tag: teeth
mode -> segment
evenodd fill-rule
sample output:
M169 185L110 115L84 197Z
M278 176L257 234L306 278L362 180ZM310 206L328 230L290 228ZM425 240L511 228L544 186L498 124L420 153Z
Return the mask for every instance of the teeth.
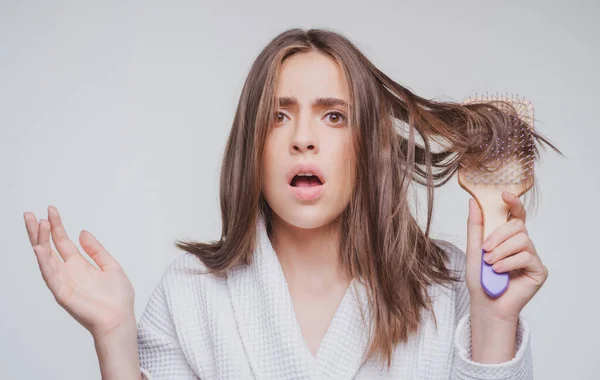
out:
M315 175L310 172L306 172L304 173L298 173L295 175L300 176L313 176Z

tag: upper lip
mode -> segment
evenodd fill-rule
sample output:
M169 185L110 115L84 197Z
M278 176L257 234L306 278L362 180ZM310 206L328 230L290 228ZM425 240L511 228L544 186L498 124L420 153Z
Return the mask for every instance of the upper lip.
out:
M297 163L290 168L287 173L286 178L289 185L295 175L301 172L310 172L314 175L318 177L322 184L326 183L325 182L325 177L322 170L316 164L310 163Z

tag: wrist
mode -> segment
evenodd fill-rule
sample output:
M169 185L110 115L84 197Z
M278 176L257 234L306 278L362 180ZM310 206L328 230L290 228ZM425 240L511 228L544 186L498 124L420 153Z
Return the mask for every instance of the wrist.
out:
M518 316L514 317L499 316L486 312L474 310L470 316L471 336L472 360L476 362L492 364L505 362L514 358L516 347L516 336L518 325Z
M138 350L137 341L137 325L133 314L125 320L109 333L93 336L102 378L103 379L139 379L140 375Z
M107 343L120 340L124 337L132 335L133 331L137 334L137 324L135 316L132 311L111 329L98 329L97 332L92 332L92 335L94 342L101 343L99 342Z
M488 324L499 327L506 326L512 326L517 324L519 319L519 313L515 314L511 313L498 313L490 310L486 307L478 307L477 305L471 304L470 308L470 312L471 320L480 320Z

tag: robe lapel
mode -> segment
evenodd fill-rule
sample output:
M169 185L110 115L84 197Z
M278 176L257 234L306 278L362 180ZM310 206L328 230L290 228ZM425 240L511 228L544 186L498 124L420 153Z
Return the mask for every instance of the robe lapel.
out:
M258 220L256 249L250 265L229 269L227 280L238 330L254 375L256 379L320 379L317 368L314 364L313 358L303 340L296 319L283 274L269 240L264 219L260 216Z
M331 324L317 351L316 359L319 370L324 379L336 379L345 380L354 378L359 369L367 347L370 316L368 312L366 287L355 278L351 284L332 320ZM364 320L360 312L364 313Z
M359 369L368 339L368 327L362 322L361 311L365 314L365 319L369 320L366 305L366 289L362 283L353 280L334 316L327 332L320 345L315 358L308 349L302 336L286 281L282 269L268 237L264 218L259 215L257 229L257 245L251 264L245 267L234 268L229 271L227 280L239 333L246 351L250 365L256 379L336 379L345 380L352 379Z

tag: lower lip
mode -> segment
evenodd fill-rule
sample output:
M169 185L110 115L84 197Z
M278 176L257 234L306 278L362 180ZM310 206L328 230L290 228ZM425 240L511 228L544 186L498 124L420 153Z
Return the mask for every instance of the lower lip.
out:
M320 197L324 190L324 184L316 186L308 187L296 187L288 185L289 188L296 197L301 200L308 201L314 200Z

